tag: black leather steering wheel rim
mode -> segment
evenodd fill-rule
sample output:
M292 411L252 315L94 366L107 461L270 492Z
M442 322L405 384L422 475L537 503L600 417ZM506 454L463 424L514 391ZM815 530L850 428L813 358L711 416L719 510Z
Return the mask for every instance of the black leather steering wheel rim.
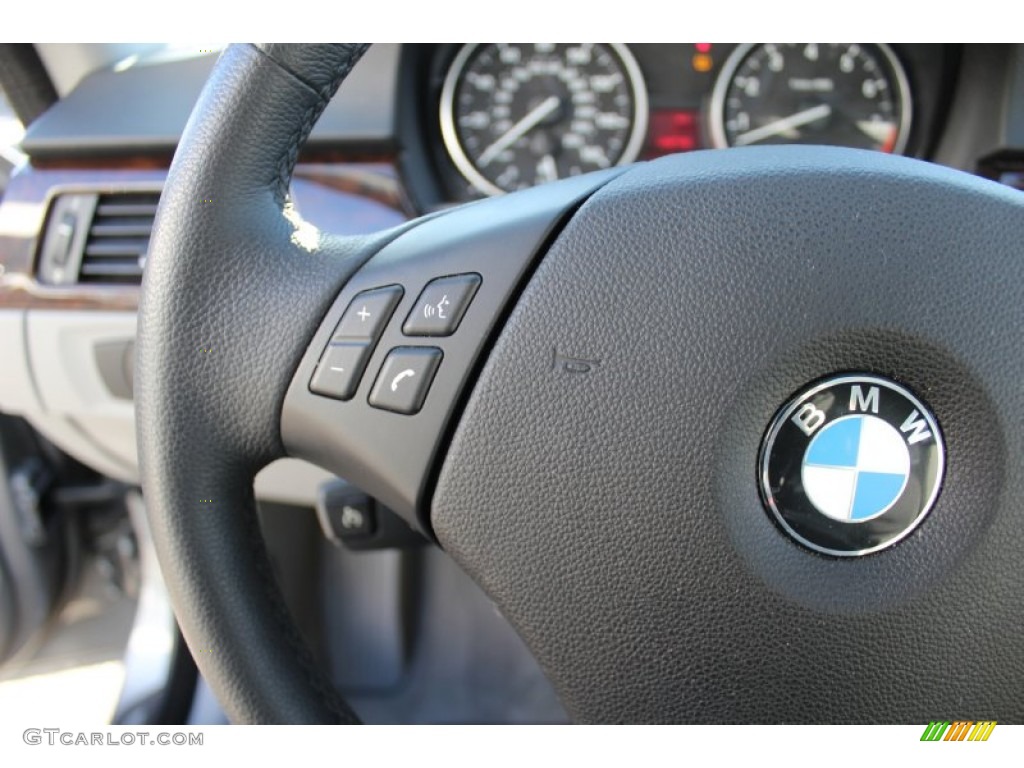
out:
M319 414L340 415L342 406L309 395L309 381L353 291L406 282L399 269L423 244L447 252L445 233L469 222L511 242L518 230L496 225L529 209L541 243L519 292L491 314L495 329L485 358L463 360L476 381L460 395L451 341L439 377L461 407L436 461L429 522L420 521L499 605L551 675L571 714L580 720L857 721L1021 717L1024 645L1019 628L1024 577L1013 556L1024 544L1024 444L1013 415L1024 409L1024 357L1014 339L1024 323L1024 272L1018 246L1024 207L1014 192L953 171L906 159L828 148L755 148L674 158L485 203L366 239L339 239L308 229L287 205L288 180L301 142L364 46L232 46L222 55L186 129L162 198L143 287L136 395L141 468L154 537L184 634L204 674L233 719L250 722L354 722L356 718L317 671L277 591L258 531L251 481L259 467L288 452L340 471L350 465L315 440ZM934 409L950 456L944 487L925 524L887 551L843 562L807 552L771 523L758 496L755 469L764 428L787 397L819 378L858 371L898 381ZM466 324L480 318L494 274L480 256L483 287ZM396 429L402 417L367 411L369 422ZM970 652L967 663L937 678L933 668ZM548 195L562 198L553 217L535 215ZM424 281L408 283L404 318ZM385 347L413 343L394 328ZM610 311L622 305L645 308L640 315Z
M314 328L309 319L321 313L350 274L392 234L370 239L326 239L313 254L298 244L286 208L289 181L300 148L334 91L366 50L365 44L233 46L224 51L199 99L172 164L152 239L141 301L136 394L142 482L158 552L181 627L202 672L233 720L247 722L353 723L357 719L317 671L276 586L258 527L252 482L258 469L285 453L280 438L280 403L294 367Z

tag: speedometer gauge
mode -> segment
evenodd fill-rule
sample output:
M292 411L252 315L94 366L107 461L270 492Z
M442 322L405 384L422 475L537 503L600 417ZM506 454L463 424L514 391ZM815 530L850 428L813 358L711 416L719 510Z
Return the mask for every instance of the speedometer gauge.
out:
M778 44L764 43L739 46L726 62L713 91L710 120L713 141L718 147L784 143L825 144L901 153L907 144L911 115L911 99L906 73L889 47L881 44Z
M648 108L644 80L632 54L621 44L478 44L463 46L452 63L442 88L440 116L443 141L455 166L471 185L484 194L492 195L634 161L645 138Z

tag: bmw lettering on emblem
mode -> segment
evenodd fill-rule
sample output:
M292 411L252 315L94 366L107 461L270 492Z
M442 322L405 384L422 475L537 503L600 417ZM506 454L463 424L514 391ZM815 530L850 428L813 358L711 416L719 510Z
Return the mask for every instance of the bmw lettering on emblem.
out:
M890 380L868 375L847 375L823 381L803 392L781 409L766 434L760 462L761 490L765 504L782 528L805 546L822 553L840 556L863 555L883 549L906 537L928 513L939 494L944 468L944 450L941 434L933 415L913 394Z

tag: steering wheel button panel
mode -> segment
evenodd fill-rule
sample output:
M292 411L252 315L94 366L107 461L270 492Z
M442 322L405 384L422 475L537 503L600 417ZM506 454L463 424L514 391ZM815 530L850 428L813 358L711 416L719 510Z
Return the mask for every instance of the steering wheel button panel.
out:
M408 415L417 413L421 408L444 354L441 350L433 347L400 347L390 351L381 369L369 398L370 406Z
M290 455L306 459L356 483L358 487L429 536L428 491L452 419L456 416L465 389L539 252L559 230L563 221L589 196L624 171L612 170L535 187L511 198L495 198L443 212L408 229L365 262L341 290L313 336L293 378L281 414L281 435ZM378 375L362 377L349 399L320 397L306 385L317 374L321 355L333 338L338 344L341 318L360 311L364 300L384 286L403 286L405 291L394 312L407 320L386 322L379 337L370 343L368 367ZM430 347L412 347L406 326L413 314L428 319L423 307L427 300L442 307L454 334L433 336ZM415 373L396 382L394 378L408 369Z
M324 352L310 383L310 390L314 393L337 399L348 400L354 395L369 358L371 347L369 343L331 343Z
M335 332L335 339L367 339L376 342L402 297L403 289L396 285L362 292L351 301Z
M425 287L405 322L403 332L410 336L448 336L456 331L481 282L481 277L477 274L466 274L435 279Z

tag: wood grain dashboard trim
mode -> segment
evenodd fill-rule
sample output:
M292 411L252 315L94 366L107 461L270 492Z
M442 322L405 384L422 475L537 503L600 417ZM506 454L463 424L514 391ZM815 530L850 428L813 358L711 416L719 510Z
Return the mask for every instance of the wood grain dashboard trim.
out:
M0 309L56 308L72 310L137 310L140 290L135 286L86 284L71 286L48 286L36 280L36 259L50 203L56 194L68 192L118 192L159 190L166 179L169 158L140 157L38 162L24 166L12 177L0 205ZM292 193L303 216L321 229L342 234L358 234L393 227L415 215L395 168L390 162L332 162L315 155L295 168Z

